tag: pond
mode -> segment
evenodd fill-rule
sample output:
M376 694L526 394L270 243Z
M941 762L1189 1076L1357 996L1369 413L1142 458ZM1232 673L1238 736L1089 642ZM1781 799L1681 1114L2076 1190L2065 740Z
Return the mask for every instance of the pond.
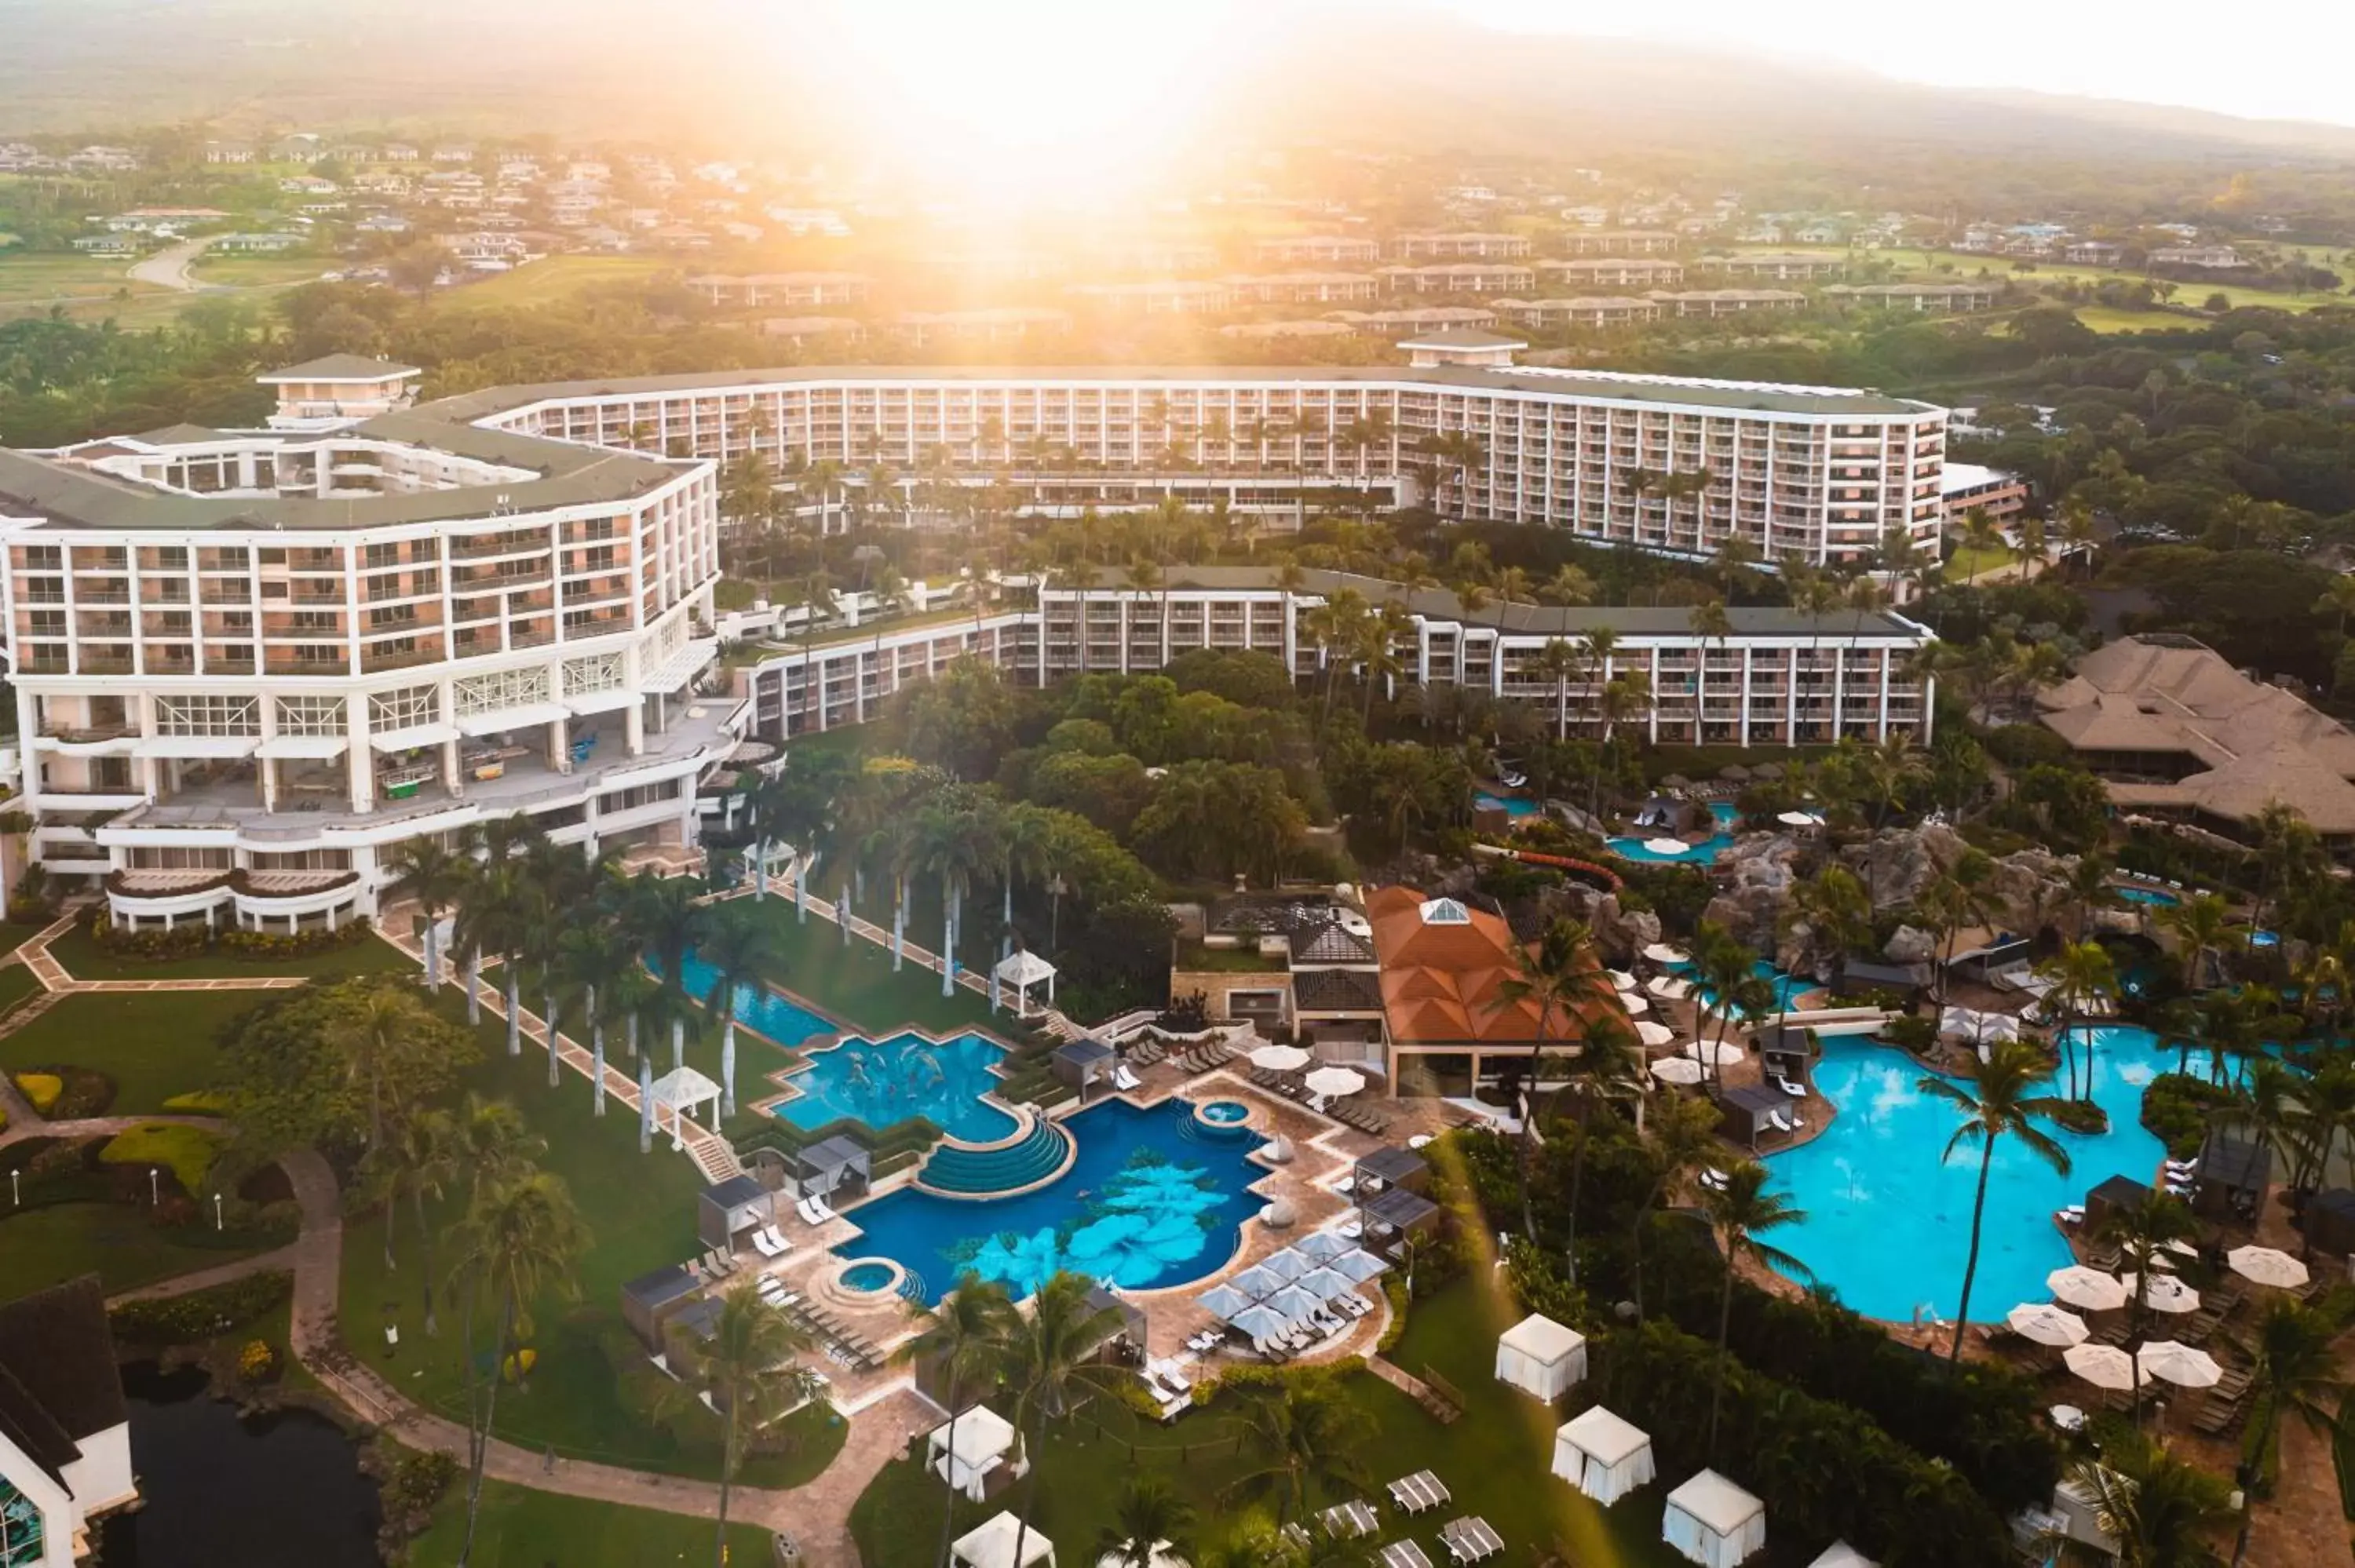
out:
M107 1568L213 1568L231 1563L242 1568L377 1568L380 1509L376 1484L358 1468L358 1448L332 1421L299 1408L241 1418L234 1404L208 1395L208 1376L198 1368L163 1372L151 1361L123 1367L134 1473L138 1476L144 1507L104 1520L99 1542Z

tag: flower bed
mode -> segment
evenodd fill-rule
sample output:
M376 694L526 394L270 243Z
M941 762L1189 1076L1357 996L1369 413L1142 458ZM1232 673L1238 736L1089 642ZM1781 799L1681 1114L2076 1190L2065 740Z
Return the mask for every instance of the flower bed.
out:
M234 929L218 932L191 923L166 929L143 927L135 930L117 930L101 912L90 927L92 940L109 955L128 959L161 961L190 958L212 951L259 961L307 956L354 947L370 936L373 927L367 916L358 916L332 930L322 927L290 934Z

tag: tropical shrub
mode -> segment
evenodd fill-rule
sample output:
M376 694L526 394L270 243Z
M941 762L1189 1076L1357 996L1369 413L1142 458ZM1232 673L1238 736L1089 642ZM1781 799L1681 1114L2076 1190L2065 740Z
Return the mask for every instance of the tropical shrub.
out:
M197 925L182 925L167 930L144 927L134 930L118 930L102 911L91 922L91 936L99 947L112 956L133 960L161 961L188 958L212 951L257 961L304 957L349 948L364 940L373 928L367 917L360 916L332 929L317 928L290 934L234 929L215 932Z
M62 1096L65 1086L63 1075L46 1072L21 1072L14 1075L14 1081L19 1092L37 1113L47 1118Z
M273 1379L280 1369L280 1357L267 1341L256 1338L246 1342L240 1350L237 1366L239 1376L250 1383L262 1383Z
M162 1104L165 1111L181 1114L215 1115L227 1116L230 1107L222 1096L208 1091L196 1091L169 1097Z
M121 1166L162 1166L168 1169L184 1192L194 1196L203 1191L205 1179L224 1141L218 1134L203 1128L153 1122L140 1124L112 1137L98 1156L102 1164Z
M114 1081L101 1072L69 1065L41 1064L15 1074L15 1082L37 1112L52 1121L79 1120L101 1115L112 1102L115 1092Z
M2169 1072L2155 1078L2145 1089L2140 1112L2141 1126L2166 1143L2170 1158L2186 1159L2197 1154L2205 1139L2209 1117L2216 1109L2232 1102L2232 1091L2187 1074Z
M110 1327L116 1340L152 1347L205 1340L268 1313L290 1298L293 1290L291 1273L273 1272L255 1275L174 1297L127 1301L109 1309Z

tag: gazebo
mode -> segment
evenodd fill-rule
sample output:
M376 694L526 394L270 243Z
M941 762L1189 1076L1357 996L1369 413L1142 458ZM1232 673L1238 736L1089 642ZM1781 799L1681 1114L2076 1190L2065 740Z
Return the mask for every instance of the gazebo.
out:
M1878 1564L1864 1556L1844 1541L1837 1541L1811 1562L1807 1568L1878 1568Z
M1035 1527L1025 1532L1015 1513L1002 1511L956 1541L952 1547L952 1562L971 1568L1031 1568L1038 1563L1054 1564L1056 1558L1052 1542ZM1021 1542L1018 1561L1017 1555L1018 1537Z
M1440 1206L1419 1193L1395 1187L1360 1203L1359 1210L1366 1250L1374 1250L1388 1244L1392 1234L1401 1237L1424 1232L1435 1224Z
M2108 1177L2089 1191L2085 1199L2083 1228L2089 1233L2098 1228L2109 1213L2133 1209L2151 1192L2147 1184L2121 1174Z
M2308 1200L2300 1220L2301 1231L2310 1245L2326 1252L2355 1253L2355 1190L2339 1187L2324 1190Z
M1086 1036L1068 1041L1055 1049L1050 1065L1056 1079L1072 1088L1082 1105L1088 1100L1092 1088L1113 1085L1118 1065L1116 1049L1100 1039Z
M1384 1146L1368 1152L1355 1162L1352 1172L1353 1190L1361 1196L1371 1191L1401 1187L1419 1192L1427 1184L1429 1165L1421 1155L1396 1146Z
M682 1266L667 1266L627 1281L621 1288L620 1303L623 1319L650 1354L661 1354L664 1347L663 1324L698 1297L703 1284L693 1273Z
M1686 1558L1706 1568L1732 1568L1764 1548L1766 1527L1764 1501L1712 1469L1703 1469L1675 1489L1667 1499L1662 1525L1662 1540Z
M871 1181L871 1151L847 1135L837 1133L788 1155L788 1170L797 1193L804 1197L829 1198L839 1194L856 1197L868 1191Z
M1057 968L1038 954L1018 948L993 969L993 1009L997 1003L996 987L1010 988L1015 993L1014 1008L1018 1017L1028 1017L1029 1013L1029 988L1043 982L1047 988L1046 1001L1050 1007L1053 1002Z
M986 1498L991 1478L1002 1470L1007 1479L1018 1479L1028 1471L1028 1463L1021 1454L1019 1437L1011 1423L985 1405L974 1405L931 1432L926 1440L926 1467L976 1503Z
M2211 1130L2200 1154L2191 1202L2194 1212L2208 1219L2219 1221L2254 1217L2270 1184L2272 1152L2267 1144Z
M1629 1492L1654 1480L1657 1471L1649 1435L1607 1409L1595 1405L1557 1429L1551 1473L1566 1480L1600 1505L1609 1507Z
M660 1110L669 1108L675 1150L684 1148L683 1127L698 1107L709 1103L712 1108L713 1131L717 1133L718 1108L722 1095L719 1084L692 1067L681 1066L654 1081L649 1097L655 1112L655 1127L661 1127Z
M1532 1313L1504 1332L1498 1340L1496 1360L1497 1379L1550 1404L1585 1376L1587 1358L1585 1336L1543 1315Z
M1721 1089L1717 1097L1721 1118L1721 1128L1727 1136L1744 1138L1754 1152L1763 1135L1773 1133L1793 1136L1796 1124L1793 1119L1792 1100L1780 1090L1759 1085L1748 1085Z
M705 1245L734 1250L736 1235L774 1220L774 1195L757 1179L750 1175L738 1175L702 1188L698 1205L698 1237Z

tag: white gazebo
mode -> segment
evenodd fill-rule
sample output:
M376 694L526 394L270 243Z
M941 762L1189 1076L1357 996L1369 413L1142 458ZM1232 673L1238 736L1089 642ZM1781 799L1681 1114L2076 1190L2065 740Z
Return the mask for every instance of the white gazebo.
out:
M1837 1541L1809 1563L1808 1568L1878 1568L1878 1564L1864 1556L1844 1541Z
M1045 983L1047 1004L1053 1005L1057 968L1036 953L1018 948L996 966L993 974L996 984L1011 990L1015 996L1014 1009L1018 1017L1028 1017L1029 1009L1028 991L1034 985Z
M1002 1467L1015 1479L1028 1473L1028 1462L1019 1453L1019 1439L1011 1423L986 1406L975 1405L932 1431L927 1438L926 1466L954 1489L977 1502L986 1499L988 1478Z
M1496 1361L1496 1378L1550 1404L1584 1378L1588 1362L1584 1336L1540 1314L1531 1314L1499 1336Z
M1551 1473L1566 1480L1599 1504L1607 1507L1633 1490L1656 1479L1656 1463L1648 1435L1622 1417L1600 1406L1595 1405L1557 1429Z
M1764 1501L1712 1469L1703 1469L1674 1490L1667 1499L1662 1525L1662 1540L1686 1558L1704 1568L1732 1568L1764 1549L1767 1529Z
M650 1099L655 1111L654 1125L658 1129L662 1124L660 1111L666 1108L670 1111L675 1150L683 1149L683 1128L698 1106L708 1103L711 1107L712 1130L717 1133L721 1093L719 1084L692 1067L681 1066L655 1080L650 1089Z
M1024 1533L1020 1520L1010 1511L1002 1511L957 1540L952 1547L952 1563L965 1564L969 1568L1030 1568L1039 1563L1055 1564L1054 1544L1035 1526ZM1022 1537L1018 1562L1017 1555L1017 1536Z

